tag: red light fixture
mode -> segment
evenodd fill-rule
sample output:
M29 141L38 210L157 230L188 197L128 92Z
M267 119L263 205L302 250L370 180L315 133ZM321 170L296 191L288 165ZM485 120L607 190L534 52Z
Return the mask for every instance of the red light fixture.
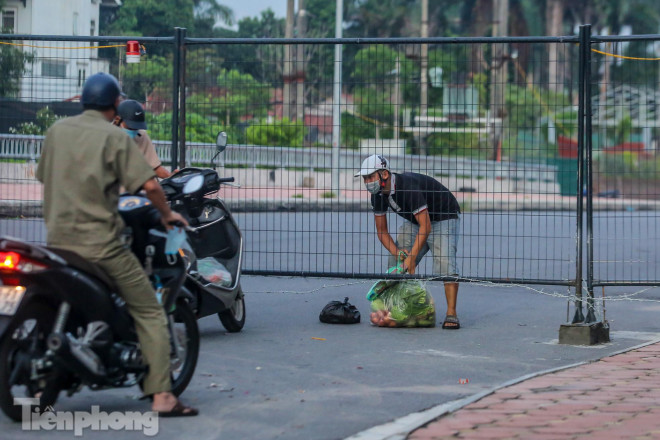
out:
M126 63L140 63L140 46L138 41L128 41L126 45Z

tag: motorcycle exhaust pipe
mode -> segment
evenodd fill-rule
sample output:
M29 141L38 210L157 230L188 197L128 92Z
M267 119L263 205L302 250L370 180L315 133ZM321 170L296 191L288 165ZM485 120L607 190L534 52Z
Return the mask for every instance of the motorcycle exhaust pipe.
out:
M107 376L98 358L90 349L79 344L71 344L68 337L61 333L51 333L47 339L47 346L54 354L54 361L70 371L77 374L86 382L92 385L94 384L103 385L107 383Z

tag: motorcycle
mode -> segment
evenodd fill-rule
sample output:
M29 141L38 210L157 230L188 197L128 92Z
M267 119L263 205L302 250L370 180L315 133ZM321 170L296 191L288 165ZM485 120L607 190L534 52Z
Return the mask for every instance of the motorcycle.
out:
M189 223L187 230L188 245L183 247L183 251L189 258L185 287L193 294L194 300L192 306L198 319L216 313L227 332L240 332L244 326L246 317L244 296L240 282L243 247L243 239L241 231L230 210L220 197L211 198L206 196L219 192L221 186L235 182L233 177L221 178L215 170L215 164L213 169L184 168L160 182L172 209L185 217ZM216 152L211 163L225 150L227 143L226 133L222 132L217 135ZM183 189L192 182L198 182L199 190L186 193Z
M38 397L38 404L32 405L42 410L54 404L60 392L66 390L69 397L86 386L93 390L141 386L149 367L144 364L133 320L111 279L99 267L70 251L30 244L7 237L0 237L0 406L5 414L14 420L21 421L22 407L15 404L14 397ZM175 395L182 394L192 378L199 354L199 334L196 319L190 305L194 298L185 287L187 257L178 253L166 254L166 234L158 212L147 198L137 196L121 196L118 209L127 227L123 237L132 251L144 265L167 316L170 339L172 391Z

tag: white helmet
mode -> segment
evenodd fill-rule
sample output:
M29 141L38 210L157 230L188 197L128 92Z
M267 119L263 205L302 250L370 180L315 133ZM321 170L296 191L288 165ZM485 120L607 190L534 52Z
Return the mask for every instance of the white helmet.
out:
M366 158L362 163L360 171L355 174L354 177L362 176L366 176L380 170L389 170L389 161L385 157L380 155L375 154Z

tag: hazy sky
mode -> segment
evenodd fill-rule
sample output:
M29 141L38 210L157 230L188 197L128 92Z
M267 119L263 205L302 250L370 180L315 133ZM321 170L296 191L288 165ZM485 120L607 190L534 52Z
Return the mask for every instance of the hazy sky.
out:
M277 17L285 18L286 14L286 10L287 0L220 0L220 3L229 7L233 10L235 19L237 21L245 17L250 17L259 16L262 11L268 8L272 9Z

